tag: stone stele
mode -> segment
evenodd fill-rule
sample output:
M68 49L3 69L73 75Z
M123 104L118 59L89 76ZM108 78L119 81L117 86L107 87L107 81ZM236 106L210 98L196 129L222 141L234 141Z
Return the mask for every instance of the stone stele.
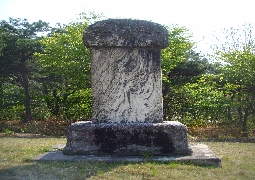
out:
M99 155L103 154L124 155L140 155L146 152L152 155L183 154L192 154L191 150L188 145L186 126L176 121L163 121L162 85L160 55L160 50L168 46L168 31L162 26L156 23L140 20L118 19L111 19L97 22L89 26L83 34L83 40L86 47L90 48L91 54L92 97L93 95L92 114L92 121L74 123L68 127L66 147L62 150L65 155L88 154L94 154Z

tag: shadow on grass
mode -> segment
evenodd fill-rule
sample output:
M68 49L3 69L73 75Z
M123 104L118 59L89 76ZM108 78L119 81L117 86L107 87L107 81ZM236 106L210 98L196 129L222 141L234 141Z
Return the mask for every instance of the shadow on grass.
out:
M123 173L127 174L132 173L132 169L130 172L127 170L113 172L117 169L126 169L120 166L128 167L133 166L133 169L136 169L137 166L142 166L149 171L152 167L156 168L158 166L166 166L170 169L177 169L181 166L191 166L196 169L197 168L207 169L216 168L213 166L197 165L192 163L170 162L171 163L157 162L138 162L140 163L132 162L117 162L119 161L111 162L102 162L80 161L71 162L69 161L55 161L37 162L33 163L26 159L23 165L4 168L0 170L0 176L2 180L19 179L26 179L30 180L38 179L36 180L55 179L73 179L71 180L86 179L95 176L101 176L106 173L110 173L114 176L115 173Z
M75 162L64 161L58 162L52 161L50 162L23 163L25 164L23 165L10 167L1 169L0 172L0 176L2 180L15 179L29 179L33 180L38 179L36 180L55 179L86 179L92 176L100 175L113 169L119 166L124 165L124 163L120 163L116 162L112 163L102 162L83 162L79 161Z

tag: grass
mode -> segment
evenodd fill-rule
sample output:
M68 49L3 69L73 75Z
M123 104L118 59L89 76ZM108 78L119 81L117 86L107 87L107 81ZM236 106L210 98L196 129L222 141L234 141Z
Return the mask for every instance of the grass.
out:
M132 163L110 162L31 162L30 159L35 156L48 150L53 144L62 144L66 142L65 138L47 138L27 137L23 138L11 137L0 137L0 179L5 180L29 180L62 179L60 180L67 179L77 180L84 179L132 179L136 180L143 179L197 179L209 180L216 179L226 180L241 179L254 179L255 175L255 143L241 143L219 142L203 142L206 144L219 156L221 157L223 166L220 168L210 167L173 163L166 164L158 163Z

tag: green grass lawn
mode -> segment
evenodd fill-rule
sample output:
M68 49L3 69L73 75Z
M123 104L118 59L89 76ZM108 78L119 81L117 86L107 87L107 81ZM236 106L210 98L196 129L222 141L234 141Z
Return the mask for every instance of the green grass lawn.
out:
M66 142L65 138L32 138L0 137L0 179L3 180L8 179L13 180L17 179L18 180L24 179L28 180L65 179L77 180L84 179L165 179L195 180L200 179L207 180L217 179L222 180L227 179L231 180L236 179L255 179L255 143L238 143L216 142L203 142L222 159L222 167L210 167L198 166L190 164L189 165L173 163L166 164L158 163L125 163L115 162L111 163L107 162L30 162L30 159L35 156L48 150L53 144L63 144Z

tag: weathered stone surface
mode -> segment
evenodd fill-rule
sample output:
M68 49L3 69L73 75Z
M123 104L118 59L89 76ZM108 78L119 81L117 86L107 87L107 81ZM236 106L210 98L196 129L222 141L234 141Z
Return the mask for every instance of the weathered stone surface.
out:
M91 154L98 155L106 154L121 155L142 155L142 153L148 153L152 155L188 154L192 153L188 145L187 134L187 128L182 124L176 121L171 121L160 123L126 123L128 124L117 123L111 124L107 123L103 123L97 124L88 121L86 122L80 122L72 124L68 128L68 134L66 147L64 148L63 153L66 155L87 155Z
M160 57L160 49L168 46L168 32L164 27L158 24L147 21L120 19L112 19L98 22L97 22L86 29L83 36L84 44L91 49L92 62L91 66L93 99L92 112L92 121L95 123L135 123L139 122L150 123L158 123L163 121L162 85Z
M107 19L109 20L100 21L93 24L89 26L86 30L83 35L83 39L85 46L90 47L143 47L164 48L168 46L168 32L162 25L148 21L141 20L119 19Z
M119 123L134 122L163 122L163 116L162 91L160 60L160 51L153 49L142 49L138 48L132 49L114 48L108 49L102 48L100 49L91 49L92 59L91 71L92 77L93 107L92 105L93 110L92 121L99 123L111 123L115 122Z

